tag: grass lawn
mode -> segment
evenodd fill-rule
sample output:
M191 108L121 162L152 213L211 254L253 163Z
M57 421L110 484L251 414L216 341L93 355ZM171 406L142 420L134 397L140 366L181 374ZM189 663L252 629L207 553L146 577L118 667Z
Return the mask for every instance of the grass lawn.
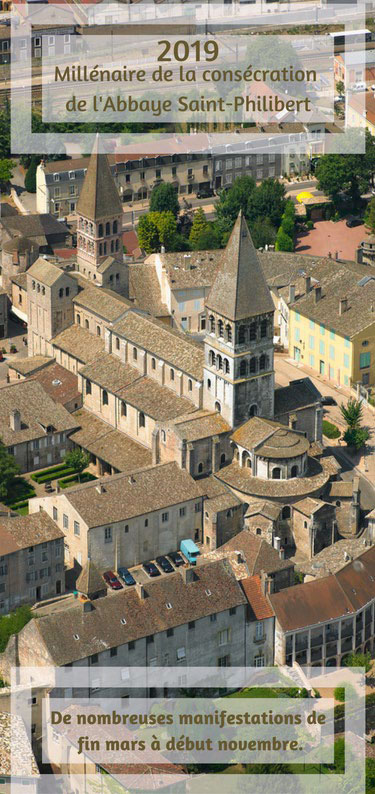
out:
M233 698L279 698L278 692L274 689L265 687L260 687L258 688L246 688L232 694L228 695L228 697Z

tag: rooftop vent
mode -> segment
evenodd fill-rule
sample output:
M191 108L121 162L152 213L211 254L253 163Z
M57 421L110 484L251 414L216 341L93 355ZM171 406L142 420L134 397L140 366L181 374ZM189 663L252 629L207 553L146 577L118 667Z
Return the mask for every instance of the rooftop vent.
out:
M105 492L105 488L103 484L100 483L96 485L96 491L100 494L106 493Z
M120 620L120 621L122 625L126 625L127 622L125 618L123 616Z
M53 386L57 386L62 385L62 381L57 378L53 380L52 383Z
M211 590L207 589L206 588L205 592L207 596L211 596L212 592L211 594Z
M73 636L75 640L79 640L79 636L78 634L74 634Z
M168 609L172 609L172 604L169 602L166 603L166 608Z

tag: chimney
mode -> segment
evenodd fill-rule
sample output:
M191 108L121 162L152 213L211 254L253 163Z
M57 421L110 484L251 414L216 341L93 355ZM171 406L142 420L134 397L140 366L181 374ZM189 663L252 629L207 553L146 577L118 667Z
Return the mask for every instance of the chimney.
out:
M318 303L320 300L322 296L322 290L321 286L316 286L315 289L315 303Z
M345 312L347 311L348 305L348 300L346 296L345 298L341 298L339 302L339 314L341 315Z
M183 580L185 584L188 584L192 582L196 579L196 576L194 568L190 566L184 566L179 569L181 573Z
M289 303L293 303L295 300L295 286L294 284L290 284L289 287Z
M134 476L132 475L131 474L128 478L129 485L130 484L134 484L136 481Z
M280 551L281 543L280 537L276 536L275 536L273 541L273 545L275 549L275 550Z
M143 587L145 586L138 582L136 584L136 591L138 596L140 600L144 600L146 596L145 588Z
M17 432L21 430L21 416L20 412L16 409L13 409L10 413L10 427L13 431Z
M83 614L88 613L94 610L94 606L91 601L92 600L85 600L83 603Z
M160 251L163 255L165 252L165 246L163 245L161 245L161 251Z
M285 558L285 552L284 548L281 547L279 552L279 556L281 560L284 560Z
M191 270L191 255L189 254L184 254L184 270L187 271Z
M261 585L262 591L264 596L272 594L273 593L274 587L274 585L272 577L267 574L264 570L262 570L260 575L261 581Z
M239 564L243 563L243 556L241 552L236 550L234 553L236 563L240 563Z
M96 491L100 494L101 494L105 493L105 489L103 484L102 483L98 483L96 486Z
M310 276L306 276L305 281L305 291L307 295L311 289L311 278Z

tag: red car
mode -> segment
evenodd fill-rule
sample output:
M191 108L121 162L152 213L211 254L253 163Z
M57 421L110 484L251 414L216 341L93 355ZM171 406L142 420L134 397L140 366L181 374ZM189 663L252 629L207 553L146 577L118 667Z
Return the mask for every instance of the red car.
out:
M112 571L108 571L103 574L103 577L105 581L112 589L117 590L122 589L122 586L120 582L117 577L116 577Z

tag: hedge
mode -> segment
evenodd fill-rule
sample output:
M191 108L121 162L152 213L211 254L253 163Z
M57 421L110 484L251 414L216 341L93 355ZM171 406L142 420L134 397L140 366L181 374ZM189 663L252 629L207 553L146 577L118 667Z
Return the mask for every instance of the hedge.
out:
M45 476L50 475L56 472L61 472L67 468L66 462L65 464L64 462L60 464L49 468L44 470L39 471L30 475L31 477L34 481L38 481L38 479Z
M84 472L81 476L79 482L78 477L78 472L74 475L70 476L58 481L59 486L63 489L66 488L75 483L79 484L95 480L97 479L97 477L88 472Z
M323 420L322 424L323 428L323 434L327 437L331 439L339 438L341 435L341 433L338 427L334 424L326 420Z
M15 510L16 510L23 507L28 507L28 500L22 500L24 501L15 502L8 506L12 509Z
M49 474L39 477L37 481L38 484L42 484L59 478L59 477L76 473L74 469L70 467L66 467L60 471L52 474L53 475Z

